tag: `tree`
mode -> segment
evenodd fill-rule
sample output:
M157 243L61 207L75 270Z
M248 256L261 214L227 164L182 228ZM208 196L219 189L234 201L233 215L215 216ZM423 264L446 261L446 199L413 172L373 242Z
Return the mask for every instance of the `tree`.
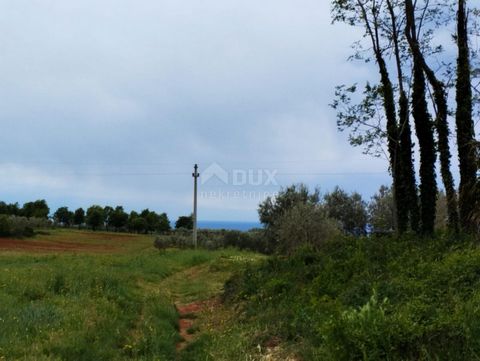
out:
M69 211L68 207L61 207L57 209L53 216L55 222L62 224L64 226L70 226L72 223L74 216L73 212Z
M160 233L170 231L171 229L170 221L166 213L162 213L159 217L159 222L158 220L156 231Z
M75 210L73 218L73 223L79 227L85 223L85 211L82 209L84 208L79 208Z
M160 220L159 215L154 212L155 211L150 211L149 209L145 209L140 213L140 217L141 217L145 220L147 225L146 230L148 232L154 232L157 228L157 226Z
M274 226L280 217L289 210L299 204L319 204L320 196L319 190L315 190L312 194L306 185L302 184L298 184L296 185L292 185L286 188L281 189L276 197L267 197L267 199L259 205L258 213L259 213L260 222L268 228Z
M366 233L367 213L366 208L366 204L363 200L360 194L355 192L349 195L345 191L338 187L336 187L331 193L327 193L324 197L324 204L328 217L336 220L340 222L344 231L354 235L362 235Z
M136 212L132 211L129 216L128 221L128 228L131 232L142 233L147 232L148 230L148 226L147 221Z
M129 216L128 215L124 210L125 209L121 206L117 206L111 213L109 217L109 225L114 227L117 232L120 229L125 228L127 225Z
M335 237L341 233L338 222L329 218L326 211L320 204L304 203L298 203L281 215L276 223L278 238L278 250L283 253L290 253L302 246L308 246L315 249L319 248L324 242Z
M94 205L87 209L86 218L86 222L94 231L104 225L105 217L104 211L103 207L96 205Z
M367 145L367 153L373 148L380 148L384 139L387 144L387 154L393 181L394 199L397 228L399 233L406 232L409 222L413 230L418 228L418 209L410 127L408 112L408 100L403 84L405 78L402 67L404 63L401 51L405 47L400 36L403 32L399 27L402 22L397 20L395 10L398 6L396 1L333 0L333 20L347 23L353 26L359 24L365 29L365 37L371 45L371 52L376 63L380 76L380 85L374 86L366 85L364 93L364 99L357 104L352 104L351 95L355 93L357 87L337 86L335 102L331 105L337 110L337 123L340 130L354 129L349 141L354 145ZM394 86L387 62L390 54L396 60L393 69L397 70L398 86ZM352 58L370 61L370 56L366 56L361 42L357 42L356 46L357 50ZM398 109L398 114L395 93L397 88L400 93ZM377 151L374 155L381 153Z
M457 104L456 115L457 142L460 171L459 203L460 209L460 215L462 228L466 231L475 231L476 226L472 216L478 208L480 200L475 190L477 186L477 174L478 167L475 140L475 131L472 113L473 109L472 102L471 66L468 33L468 19L466 5L466 0L458 0L457 27L457 33L456 37L458 50L457 67L456 100Z
M156 212L145 209L140 213L140 217L144 218L147 223L147 228L148 232L165 232L171 230L170 222L166 214L167 213L157 214ZM192 223L191 228L193 228L193 218ZM188 227L182 227L186 228L190 227L189 223L188 225ZM185 223L191 222L189 221Z
M193 216L191 215L189 216L180 216L177 220L175 224L175 228L178 229L193 229Z
M0 202L0 214L9 215L19 216L21 212L20 208L18 203L8 204L4 202Z
M389 232L395 230L395 219L394 212L395 214L392 188L382 185L377 193L372 198L368 205L368 221L374 232Z
M21 212L24 217L31 218L40 218L47 219L49 214L50 210L45 200L37 200L37 201L25 203L21 211Z

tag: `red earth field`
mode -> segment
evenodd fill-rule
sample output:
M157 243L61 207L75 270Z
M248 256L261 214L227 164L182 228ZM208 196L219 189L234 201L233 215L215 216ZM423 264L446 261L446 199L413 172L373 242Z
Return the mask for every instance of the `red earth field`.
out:
M140 246L144 242L148 236L119 233L81 231L65 230L53 230L41 234L31 238L18 239L14 238L0 238L0 251L15 251L41 253L75 252L102 253L108 253L125 250L131 246Z

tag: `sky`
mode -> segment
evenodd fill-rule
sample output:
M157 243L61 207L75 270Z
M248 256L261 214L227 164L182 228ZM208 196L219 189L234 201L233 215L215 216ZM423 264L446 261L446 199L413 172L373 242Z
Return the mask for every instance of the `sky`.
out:
M386 161L368 156L348 144L347 135L337 132L335 113L329 106L333 98L335 85L378 77L372 65L346 61L351 52L350 45L362 35L361 29L331 23L329 1L319 0L80 0L0 0L0 192L0 200L21 203L45 198L53 210L64 205L72 209L93 205L122 205L128 210L148 209L168 213L171 219L192 212L193 164L199 164L199 220L256 221L258 203L285 186L301 182L326 192L339 185L348 191L358 191L368 199L381 185L390 183Z

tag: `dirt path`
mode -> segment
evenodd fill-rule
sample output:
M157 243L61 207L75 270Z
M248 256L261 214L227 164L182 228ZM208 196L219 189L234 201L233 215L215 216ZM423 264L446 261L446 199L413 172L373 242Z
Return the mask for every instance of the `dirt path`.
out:
M195 339L198 328L196 324L197 318L201 318L203 313L208 312L212 312L219 304L219 299L217 298L205 301L197 301L185 305L175 304L179 317L179 333L182 339L176 346L178 352L182 351L185 347Z
M234 261L222 259L188 268L172 275L163 280L159 286L162 290L167 290L172 301L176 308L179 315L179 333L181 337L181 341L176 346L179 353L192 342L196 339L201 332L200 325L202 320L207 312L213 312L216 307L220 305L219 296L222 292L224 283L230 276L232 271L231 266Z

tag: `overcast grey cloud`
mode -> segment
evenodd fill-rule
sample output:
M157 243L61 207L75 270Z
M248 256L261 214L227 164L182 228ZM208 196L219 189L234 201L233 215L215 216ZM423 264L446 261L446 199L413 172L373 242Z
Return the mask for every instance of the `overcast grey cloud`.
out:
M265 169L276 172L277 185L246 187L240 189L264 194L278 190L279 186L301 181L329 190L336 184L370 195L381 184L389 181L384 161L372 159L349 147L345 135L337 133L334 113L329 107L335 85L376 76L374 69L358 63L347 62L350 44L360 36L359 29L330 24L329 1L313 0L286 1L176 0L26 0L0 1L0 120L3 130L0 136L0 186L2 200L22 202L43 197L53 206L87 206L93 203L125 205L127 209L147 208L167 212L173 217L191 212L192 165L197 162L203 170L215 161L231 173L234 169L253 170ZM200 219L235 220L255 220L258 197L205 197L200 200ZM212 183L203 185L203 191L238 192L239 186Z

